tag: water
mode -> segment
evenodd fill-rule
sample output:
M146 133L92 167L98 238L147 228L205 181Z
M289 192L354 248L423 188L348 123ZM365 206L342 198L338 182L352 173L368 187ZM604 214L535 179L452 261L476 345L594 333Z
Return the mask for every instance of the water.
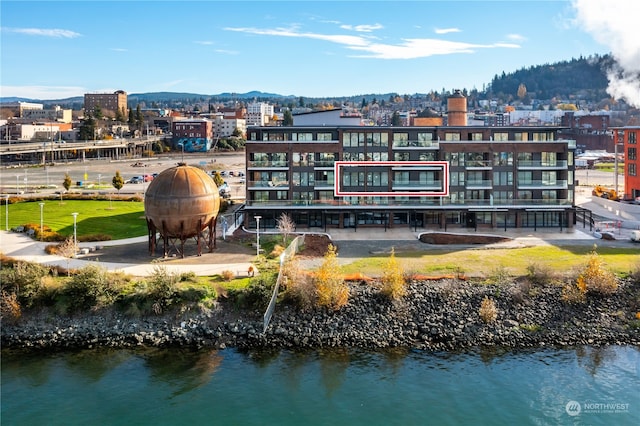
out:
M103 349L49 354L22 354L4 351L2 355L2 425L344 425L573 424L640 425L640 348L611 346L603 348L582 347L565 350L510 352L435 353L412 351L377 352L353 350L294 352L282 351L241 353L233 350L213 351L162 350L154 349L132 351Z

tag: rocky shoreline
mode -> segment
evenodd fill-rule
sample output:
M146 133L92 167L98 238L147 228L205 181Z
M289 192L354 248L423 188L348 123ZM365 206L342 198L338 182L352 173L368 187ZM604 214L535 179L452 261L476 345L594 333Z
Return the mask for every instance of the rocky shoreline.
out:
M518 283L495 285L475 284L452 279L440 281L420 281L409 284L407 296L400 302L392 302L381 296L375 284L351 284L349 304L338 311L316 309L306 312L285 304L278 304L267 331L263 333L262 312L240 311L224 300L207 313L132 318L114 311L102 312L74 317L57 316L43 312L26 315L16 324L3 324L1 338L2 349L59 349L109 347L123 348L142 346L159 347L232 348L236 349L350 347L370 349L400 347L439 351L458 350L486 346L514 348L558 347L580 345L640 345L640 319L636 318L640 302L640 284L631 280L622 280L615 294L604 297L589 296L584 303L569 304L561 300L561 287L552 285L529 286ZM488 324L482 321L478 312L481 302L486 295L495 301L498 312L496 321Z

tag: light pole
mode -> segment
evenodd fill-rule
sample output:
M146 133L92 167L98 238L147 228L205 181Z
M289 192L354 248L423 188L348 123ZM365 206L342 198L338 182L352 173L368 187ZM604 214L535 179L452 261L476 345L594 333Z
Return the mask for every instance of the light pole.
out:
M75 212L73 212L72 215L74 219L74 254L77 250L77 217L79 213Z
M19 179L20 175L16 175L16 195L19 195Z
M9 194L6 194L5 197L5 230L7 231L9 230L8 223L8 208Z
M101 174L98 174L99 184L100 187L101 185Z
M42 243L43 239L43 208L45 204L44 202L40 202L39 204L40 208L40 240Z
M184 143L180 143L178 144L181 148L182 153L181 162L184 163Z
M260 250L260 237L259 239L260 222L261 216L255 216L256 224L256 235L257 239L256 248L256 255L259 256Z

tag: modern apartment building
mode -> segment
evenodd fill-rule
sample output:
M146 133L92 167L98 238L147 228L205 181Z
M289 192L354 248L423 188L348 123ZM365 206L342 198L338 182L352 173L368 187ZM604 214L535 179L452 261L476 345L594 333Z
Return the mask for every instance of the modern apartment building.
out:
M267 125L271 122L274 115L274 106L263 102L252 102L247 105L246 116L246 122L247 126L263 126Z
M84 108L85 112L93 113L96 106L99 106L103 115L112 117L115 117L116 111L127 112L127 92L120 90L113 93L102 93L84 94Z
M278 217L287 212L299 227L322 228L355 228L366 226L383 228L401 226L430 229L464 227L481 228L548 227L569 228L574 226L576 217L574 199L574 163L575 141L562 139L559 126L503 127L471 126L454 124L465 120L462 107L455 106L454 120L449 120L449 126L384 127L327 125L279 127L251 127L247 128L245 226L255 227L255 216L261 216L260 223L267 227L275 227Z
M627 200L634 200L640 197L640 161L638 158L638 142L640 139L640 126L628 126L612 128L614 136L614 142L615 146L621 146L624 154L624 192L623 197Z

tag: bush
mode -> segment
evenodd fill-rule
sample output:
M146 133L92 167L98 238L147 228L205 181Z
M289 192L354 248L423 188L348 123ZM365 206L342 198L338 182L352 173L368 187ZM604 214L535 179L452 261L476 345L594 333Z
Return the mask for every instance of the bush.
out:
M169 273L165 267L155 266L153 271L148 280L149 286L149 295L154 301L154 312L160 313L169 306L171 305L175 293L177 289L177 284L179 281L179 276L174 273Z
M395 251L393 247L389 259L387 262L381 279L382 285L381 293L392 300L397 300L405 296L407 292L406 285L406 281L404 277L404 273L398 261L395 256Z
M497 309L494 301L487 296L485 296L481 303L479 311L479 315L482 321L486 323L490 323L494 322L497 318Z
M349 289L342 276L337 260L336 247L330 244L326 253L322 264L316 273L314 282L316 287L317 297L317 304L320 306L326 306L336 311L348 303Z
M18 302L16 294L2 291L0 295L0 318L3 322L14 323L18 321L22 314L20 303Z
M42 278L48 275L49 270L41 265L35 263L19 261L13 264L13 268L3 268L0 274L0 282L2 290L11 293L15 293L22 306L27 307L31 306L41 287Z
M118 290L111 280L109 272L104 268L94 265L89 265L80 269L71 279L64 288L63 293L68 300L68 310L72 312L91 309L96 306L103 306L111 304L115 300Z
M221 272L222 279L228 282L232 280L235 276L235 275L232 271L228 270L225 270Z
M581 292L584 293L588 292L603 295L607 295L615 293L618 287L617 281L613 273L605 269L602 261L594 249L591 253L584 269L576 281L576 285Z
M283 264L281 269L282 285L286 290L285 297L293 302L303 310L309 309L315 305L316 301L316 290L314 282L311 276L302 272L294 258L287 261Z

